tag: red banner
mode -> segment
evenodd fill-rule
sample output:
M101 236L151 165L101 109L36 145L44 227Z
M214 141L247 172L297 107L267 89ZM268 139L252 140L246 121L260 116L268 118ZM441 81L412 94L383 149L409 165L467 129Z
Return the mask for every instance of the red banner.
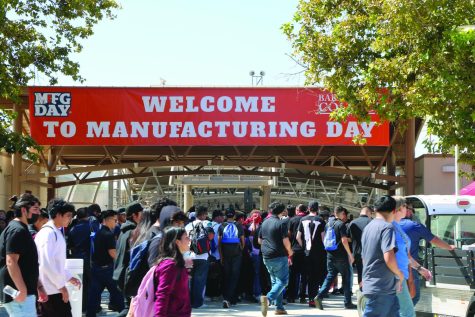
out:
M360 123L350 120L343 123L334 122L329 119L330 112L341 105L332 94L321 89L309 88L129 88L31 87L29 91L31 134L38 143L44 145L89 145L212 146L251 146L298 145L302 146L321 145L354 145L352 138L360 134L366 139L369 146L387 146L389 142L389 126L387 122L381 123L376 115L371 114L371 122Z

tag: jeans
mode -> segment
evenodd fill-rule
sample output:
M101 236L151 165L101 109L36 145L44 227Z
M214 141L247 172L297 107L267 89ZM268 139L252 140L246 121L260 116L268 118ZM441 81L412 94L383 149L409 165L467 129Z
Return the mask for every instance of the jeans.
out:
M383 317L381 316L390 317L399 317L399 303L396 294L392 294L390 295L365 295L367 299L363 317Z
M412 299L410 295L408 286L406 280L402 280L403 289L402 287L402 292L396 294L399 302L400 309L399 312L399 317L416 317L416 316Z
M272 286L270 292L266 295L269 301L271 302L275 301L277 311L278 310L285 310L283 303L283 292L288 283L289 277L289 272L288 259L285 255L285 257L281 257L269 259L264 258L264 262L270 275L271 281Z
M193 260L193 265L190 291L191 303L192 308L197 308L203 305L204 293L208 274L209 266L208 260L200 259L196 259L198 260Z
M416 291L415 297L412 300L414 308L420 300L420 278L419 274L416 269L411 268L413 271L414 282Z
M346 259L337 260L329 257L327 259L327 267L328 273L324 282L317 296L321 300L328 292L334 279L336 278L339 272L342 276L342 280L344 292L344 302L345 306L350 305L351 303L351 295L350 274L349 261Z
M235 295L236 290L240 273L242 258L241 254L240 256L228 257L223 257L224 273L223 298L223 299L232 303L236 303L237 299Z
M261 260L259 255L253 255L255 254L251 255L251 259L253 267L253 294L256 298L257 297L261 295L261 289L260 272Z
M22 317L26 316L31 317L29 316L36 317L37 315L36 307L35 305L36 301L36 297L33 295L28 295L25 300L25 301L20 303L15 301L12 301L8 303L3 304L9 316L14 317Z
M91 267L91 277L89 294L87 310L86 317L96 317L96 310L100 305L101 295L105 287L107 288L110 294L110 305L114 307L116 310L121 311L124 309L124 298L121 292L118 290L116 281L112 279L113 273L113 264L103 267L92 264Z

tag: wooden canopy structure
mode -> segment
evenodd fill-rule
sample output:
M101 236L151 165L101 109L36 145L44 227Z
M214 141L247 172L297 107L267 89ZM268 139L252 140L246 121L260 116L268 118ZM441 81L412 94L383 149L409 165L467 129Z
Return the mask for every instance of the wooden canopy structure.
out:
M358 201L360 205L371 200L376 190L394 193L397 188L403 187L405 195L414 194L415 185L414 152L417 134L422 126L422 120L414 119L406 122L390 124L390 146L193 146L87 146L45 146L39 154L41 173L21 169L21 157L13 154L11 193L19 193L21 183L33 183L48 188L48 199L54 197L56 189L69 186L122 179L126 179L132 193L142 191L153 190L168 185L170 176L227 175L239 175L273 177L278 179L280 184L271 189L273 195L285 194L284 188L291 190L298 197L307 197L312 183L316 198L323 197L329 202L344 190L355 192L366 199ZM15 104L7 100L0 101L0 107L18 112L14 125L14 131L30 135L30 126L28 104L28 96L25 90L21 103ZM294 185L298 182L305 184L297 190ZM69 175L69 180L61 179L64 175ZM99 171L105 172L100 176L96 176ZM113 170L120 171L115 173L106 173ZM152 177L153 182L148 181Z

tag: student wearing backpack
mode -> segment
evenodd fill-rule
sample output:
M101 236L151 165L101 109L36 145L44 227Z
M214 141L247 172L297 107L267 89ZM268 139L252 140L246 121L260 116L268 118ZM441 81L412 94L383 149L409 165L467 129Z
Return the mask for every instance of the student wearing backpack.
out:
M220 210L214 210L212 214L212 219L211 226L214 232L214 238L211 242L211 251L209 259L208 257L209 265L208 276L207 280L206 289L206 295L212 299L214 297L218 297L222 295L223 269L221 264L219 251L218 248L218 240L219 228L224 220L224 213Z
M191 273L190 289L191 299L191 305L194 309L208 307L204 302L204 292L208 275L209 265L208 259L211 248L211 241L214 237L214 232L211 227L211 223L206 220L208 215L208 209L203 206L198 206L196 213L196 220L188 224L185 228L186 231L191 240L191 247L193 263L193 267ZM211 230L212 234L211 239L209 234Z
M35 237L35 243L37 248L40 277L41 282L45 289L48 296L48 301L40 303L41 316L46 317L53 317L60 316L68 317L72 316L71 307L69 300L69 294L65 284L68 282L79 288L81 284L80 280L72 276L70 272L65 269L66 255L66 242L62 230L68 226L72 219L75 207L61 199L52 199L48 204L47 209L51 219L48 223L45 224Z
M321 217L317 215L319 208L319 202L315 200L309 203L309 215L302 217L298 229L296 238L304 253L304 270L305 278L308 283L309 307L315 307L314 297L317 295L319 287L323 281L324 277L322 274L326 265L325 258L326 251L325 251L323 243L323 239L325 230L325 221Z
M240 274L242 255L242 251L245 245L243 228L234 222L235 213L234 209L228 208L225 213L227 220L219 227L218 234L218 247L222 264L224 268L223 300L223 308L230 308L230 304L237 304L237 299L235 295L237 285Z
M345 223L347 219L347 215L344 208L339 206L335 208L335 218L327 223L324 239L324 246L327 251L327 269L328 273L322 286L318 294L314 299L317 308L323 310L322 301L325 295L327 295L333 281L339 272L342 276L342 281L344 292L344 305L346 309L355 309L356 307L351 300L350 267L354 261L353 255L348 242L347 228Z

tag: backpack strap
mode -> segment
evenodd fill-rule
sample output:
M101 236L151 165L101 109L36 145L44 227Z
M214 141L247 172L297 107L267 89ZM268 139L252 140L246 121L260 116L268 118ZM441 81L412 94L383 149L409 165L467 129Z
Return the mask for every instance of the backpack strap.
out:
M48 225L45 225L41 228L47 228L45 227L52 229L55 236L55 241L57 241L58 237L57 239L57 235L56 231L52 226Z

